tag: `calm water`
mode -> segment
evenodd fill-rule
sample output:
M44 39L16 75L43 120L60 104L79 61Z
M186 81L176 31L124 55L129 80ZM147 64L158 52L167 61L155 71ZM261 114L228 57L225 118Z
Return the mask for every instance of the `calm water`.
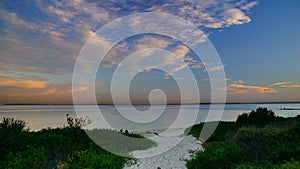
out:
M154 105L150 110L148 106L139 105L134 108L142 112L135 112L127 105L118 106L118 110L113 106L99 106L101 113L95 111L89 106L80 106L78 109L85 113L79 115L81 116L88 116L93 122L86 128L109 128L135 130L158 130L173 127L183 128L196 123L218 119L212 112L209 117L207 116L210 105L169 105L165 107L161 105ZM0 106L0 118L7 117L11 117L26 121L28 127L32 130L37 130L48 127L61 127L66 125L66 114L69 114L75 117L76 114L73 106L55 106L51 105L33 106L25 106L21 105L15 106L10 106L6 105L4 106ZM240 114L254 110L259 107L266 107L273 110L277 116L292 117L300 114L300 104L227 104L222 116L222 120L229 121L234 121L237 117ZM299 109L297 110L280 110L280 108L284 108ZM218 109L218 106L212 109Z

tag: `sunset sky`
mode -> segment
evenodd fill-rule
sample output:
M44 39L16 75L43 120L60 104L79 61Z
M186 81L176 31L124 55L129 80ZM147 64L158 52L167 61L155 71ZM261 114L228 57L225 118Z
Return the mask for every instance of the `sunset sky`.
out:
M215 0L169 0L163 1L159 0L149 1L144 0L128 1L104 0L99 1L93 0L55 0L45 1L41 0L23 1L2 0L0 6L0 104L7 103L72 103L72 76L75 63L81 49L90 36L107 23L117 18L142 12L161 12L171 14L187 20L193 23L206 34L218 53L222 62L222 66L214 67L207 70L207 63L196 60L193 52L183 44L164 36L147 34L124 39L110 52L104 62L100 64L96 80L96 92L99 103L112 103L110 93L110 82L113 72L124 57L142 49L153 48L161 48L175 54L169 56L168 62L174 55L191 61L187 64L177 66L171 73L178 75L176 80L185 80L185 75L181 71L189 67L194 74L199 87L202 102L210 102L210 83L206 71L220 71L224 68L226 75L227 89L227 102L281 102L300 101L300 0L292 0L260 1L234 0L219 1ZM133 80L130 87L130 97L134 103L145 103L152 89L161 89L168 96L169 102L175 103L180 101L180 94L175 80L163 71L149 68L141 71ZM156 58L155 61L163 63L165 62ZM87 86L81 90L86 90Z

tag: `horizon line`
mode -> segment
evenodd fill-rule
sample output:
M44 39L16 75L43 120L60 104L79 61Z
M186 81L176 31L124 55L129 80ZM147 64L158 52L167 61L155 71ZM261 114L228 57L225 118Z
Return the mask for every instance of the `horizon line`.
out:
M208 102L200 103L176 103L158 104L150 104L144 103L126 104L121 104L103 103L98 104L86 103L81 104L63 103L4 103L0 104L1 106L6 105L193 105L200 104L198 105L216 104L287 104L300 103L300 101L285 101L281 102L235 102L217 103L212 103Z

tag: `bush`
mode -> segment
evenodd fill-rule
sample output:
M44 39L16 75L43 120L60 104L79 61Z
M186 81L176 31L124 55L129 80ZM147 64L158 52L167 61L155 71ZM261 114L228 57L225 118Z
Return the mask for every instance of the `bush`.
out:
M237 123L239 127L247 127L249 124L249 117L248 113L244 113L240 115L239 115L236 121L236 123Z
M46 168L46 165L44 149L43 148L37 149L34 148L28 145L27 150L26 150L22 152L18 152L15 154L12 153L8 154L8 159L9 159L7 167L9 169L42 169Z
M291 160L292 161L287 161L280 165L276 164L273 164L269 162L261 163L247 163L241 164L236 166L235 169L299 169L300 167L300 163L299 161Z
M246 157L244 153L236 144L229 142L213 142L209 144L209 146L203 151L197 151L193 156L192 154L192 159L188 161L186 165L188 169L193 169L197 168L206 169L228 169L246 160Z
M298 126L288 129L265 128L261 129L255 129L243 128L239 129L236 135L235 134L234 142L240 146L250 159L257 161L268 161L272 163L280 164L282 162L286 160L290 160L291 158L295 158L300 160L300 141L299 137L300 133L295 132Z
M237 169L274 169L278 166L271 164L273 163L266 162L264 163L245 163L237 165L233 168Z
M265 130L259 129L254 129L252 130L248 128L243 128L239 129L234 139L235 143L237 143L251 159L257 160L260 159L265 156L268 152L266 151L268 148L267 146L268 142L276 145L273 146L277 146L278 143L276 142L274 143L275 140L272 140L272 136L273 138L275 134L276 136L276 130L272 129L263 129Z
M13 118L5 118L5 116L0 124L0 129L3 130L9 130L11 132L20 132L24 130L26 124L25 122L20 120L16 120Z
M239 115L236 122L240 127L245 126L252 126L250 125L257 127L264 127L269 124L276 119L276 117L273 111L266 108L259 107L258 109L251 111L249 115L247 114L245 114Z
M205 142L211 142L222 141L231 140L234 135L234 134L238 129L238 127L236 123L234 122L228 122L220 121L222 122L217 122L213 121L215 122L206 122L209 123L219 123L216 129L209 139ZM195 125L185 130L185 133L191 135L192 135L197 138L199 138L200 134L205 123L202 123Z
M3 118L3 120L0 124L0 155L0 160L4 159L6 154L10 153L8 152L15 153L18 151L23 151L29 143L28 134L26 134L28 130L25 130L25 122L20 120L16 120L13 118Z
M87 117L72 118L69 114L66 114L68 126L70 128L81 128L91 123L92 121Z
M67 117L68 126L61 128L49 128L34 132L25 129L26 122L8 118L4 118L0 125L0 168L35 168L41 168L46 169L61 168L65 163L65 167L74 168L121 168L126 163L131 164L133 159L117 156L103 149L95 144L81 127L89 123L89 119L85 118L74 119L68 115ZM109 130L99 130L103 132L92 132L96 136L104 134L112 137L103 139L102 141L111 142L111 139L117 139L116 135L123 136L126 140L119 140L127 144L111 144L120 151L129 155L128 152L132 150L141 149L146 149L156 144L150 140L144 138L140 135L127 132L121 134L116 131ZM128 141L128 137L140 138L132 142Z
M239 116L236 122L221 122L213 134L203 146L206 150L203 152L197 152L193 154L193 158L187 162L187 168L227 168L250 169L276 169L299 168L300 154L300 124L299 122L300 116L289 118L278 117L274 115L274 112L265 108L259 108L247 114L243 114ZM204 123L201 124L192 126L188 134L192 134L198 138Z
M119 157L119 156L108 153L100 153L94 150L90 149L89 150L77 151L76 151L70 156L69 157L63 168L66 169L77 169L88 168L92 169L93 168L102 168L119 169L123 167L126 162L125 158Z
M290 162L287 162L285 163L279 167L277 168L280 169L300 169L300 162L298 161L296 161L292 159Z

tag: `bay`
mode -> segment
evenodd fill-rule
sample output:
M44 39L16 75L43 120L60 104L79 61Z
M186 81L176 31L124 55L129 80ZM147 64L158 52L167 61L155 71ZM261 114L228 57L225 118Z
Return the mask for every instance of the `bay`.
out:
M93 122L89 125L85 127L89 129L98 128L108 128L130 130L134 131L141 130L163 130L167 128L186 128L187 126L205 121L223 120L224 121L235 121L239 114L245 113L260 107L266 107L274 111L276 115L286 117L292 117L300 115L300 103L279 103L275 104L226 104L221 118L217 118L220 114L213 116L214 110L220 111L222 110L218 110L221 106L216 104L190 105L152 105L151 109L148 105L134 105L134 111L130 105L119 105L116 107L112 105L102 105L98 106L100 111L96 111L87 105L78 106L78 110L84 113L76 113L73 105L0 105L0 118L7 117L13 118L26 121L30 130L38 130L49 127L53 128L66 126L66 114L69 114L74 117L80 116L86 116ZM210 117L208 113L211 107Z

